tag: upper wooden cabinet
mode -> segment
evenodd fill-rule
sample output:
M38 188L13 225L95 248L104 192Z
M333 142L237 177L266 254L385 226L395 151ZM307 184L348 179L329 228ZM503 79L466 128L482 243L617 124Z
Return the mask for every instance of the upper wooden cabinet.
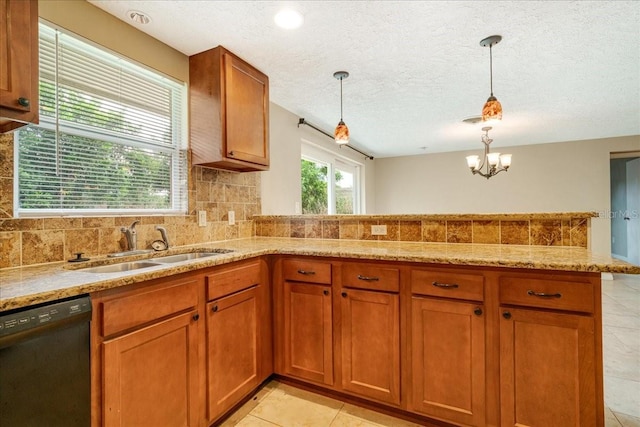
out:
M267 76L223 47L219 46L213 49L191 56L189 60L190 76L190 144L192 155L192 164L197 165L237 171L257 171L269 169L269 85Z
M38 0L0 0L0 133L5 133L30 123L38 123L39 118L38 77Z

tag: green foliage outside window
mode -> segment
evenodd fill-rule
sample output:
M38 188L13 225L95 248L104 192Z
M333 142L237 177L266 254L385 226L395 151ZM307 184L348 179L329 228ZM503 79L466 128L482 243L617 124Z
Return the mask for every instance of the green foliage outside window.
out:
M302 210L302 214L328 214L328 169L327 165L316 163L302 158L301 163ZM343 189L336 184L336 214L353 214L353 207L352 188ZM343 178L342 172L336 170L334 175L335 183L339 183Z

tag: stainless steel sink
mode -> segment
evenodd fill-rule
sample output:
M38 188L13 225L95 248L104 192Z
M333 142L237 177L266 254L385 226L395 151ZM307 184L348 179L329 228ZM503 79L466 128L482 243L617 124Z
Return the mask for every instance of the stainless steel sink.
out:
M153 258L153 262L163 263L173 263L186 261L196 259L220 255L227 252L220 252L196 252L167 256L163 257Z
M131 262L126 262L94 267L86 268L80 270L84 272L97 273L102 273L123 272L162 265L160 263L145 261L133 261Z
M124 272L152 267L182 262L192 260L210 257L231 252L234 250L220 249L211 249L207 251L193 252L152 258L134 261L124 262L119 262L111 264L93 267L80 268L79 271L94 273L107 273Z

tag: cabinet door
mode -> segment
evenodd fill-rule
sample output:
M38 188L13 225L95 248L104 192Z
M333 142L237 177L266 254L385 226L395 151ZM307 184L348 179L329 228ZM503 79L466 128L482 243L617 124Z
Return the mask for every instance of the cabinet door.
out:
M341 347L342 389L378 400L396 405L400 403L400 386L399 301L399 295L352 289L344 289L341 295Z
M207 304L208 386L208 415L210 423L229 409L255 388L259 382L258 376L260 359L258 336L258 285L239 293L211 302Z
M269 165L268 120L269 97L268 92L268 77L226 52L222 54L225 70L225 105L226 157L267 166Z
M437 418L456 423L477 426L485 426L485 337L484 314L480 305L471 303L446 301L430 298L412 297L411 377L412 381L412 401L409 409Z
M333 384L332 306L331 287L312 284L307 284L284 282L284 368L286 374L330 385Z
M586 427L600 425L596 420L596 397L594 321L593 317L522 309L501 308L500 329L501 426Z
M176 316L114 339L105 341L103 345L104 425L109 427L114 426L197 426L198 396L198 373L197 314L192 312Z
M0 132L5 132L21 126L26 122L38 122L38 23L37 0L0 0Z

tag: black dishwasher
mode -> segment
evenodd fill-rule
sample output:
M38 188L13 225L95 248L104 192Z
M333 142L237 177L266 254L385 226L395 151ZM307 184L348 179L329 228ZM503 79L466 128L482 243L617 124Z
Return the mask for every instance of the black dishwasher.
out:
M1 313L0 318L0 425L10 427L50 426L71 427L90 427L90 337L91 302L88 295Z

